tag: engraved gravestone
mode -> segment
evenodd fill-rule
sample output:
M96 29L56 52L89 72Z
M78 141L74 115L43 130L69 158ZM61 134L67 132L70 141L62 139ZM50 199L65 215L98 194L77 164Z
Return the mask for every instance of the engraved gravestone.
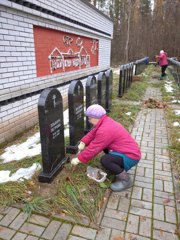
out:
M131 63L129 63L129 88L131 85Z
M138 65L135 61L134 66L135 71L134 69L135 72L135 75L138 75Z
M110 69L105 72L106 78L106 111L109 112L110 112L110 110L112 103L112 85L113 77L113 73L111 69Z
M123 72L123 92L124 94L126 90L127 80L127 69L126 65L124 65Z
M118 93L118 97L122 97L123 95L123 87L124 73L124 65L122 65L120 66L119 81L119 86Z
M98 75L98 104L105 108L106 108L106 76L104 72L100 72Z
M130 63L128 64L127 65L127 76L128 74L127 79L127 88L131 87L130 86L130 65L131 67Z
M69 87L68 93L69 109L69 126L70 144L66 149L66 151L67 153L76 154L78 150L78 146L79 140L83 137L84 133L84 98L83 86L81 82L76 80L74 81L72 81Z
M41 147L42 153L42 166L43 170L38 177L40 182L50 183L59 172L65 163L69 159L65 156L64 133L63 108L62 99L60 92L56 89L50 88L44 90L41 94L39 98L38 105L39 123L40 129Z
M86 85L86 110L90 105L94 104L97 104L97 84L96 77L94 76L90 76L87 78ZM85 132L87 133L92 127L92 126L89 122L87 116L86 118L86 128Z
M130 65L126 64L126 91L128 89L128 85L129 77L129 66Z
M133 74L133 63L131 61L131 65L130 76L130 84L132 84Z

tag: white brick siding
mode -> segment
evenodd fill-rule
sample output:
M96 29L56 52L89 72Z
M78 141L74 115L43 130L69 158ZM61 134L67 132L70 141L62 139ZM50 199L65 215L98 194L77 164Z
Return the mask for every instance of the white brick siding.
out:
M26 1L67 17L96 29L104 33L70 22L64 20L30 8L12 2L7 0L0 0L0 25L1 29L0 38L0 143L5 141L22 131L26 128L31 126L37 122L37 105L39 94L24 99L20 96L27 94L63 83L68 81L86 76L106 69L110 67L110 62L111 42L113 29L113 25L112 21L87 4L82 0L48 0L32 0ZM33 30L33 25L45 27L74 34L99 39L99 65L91 68L52 75L37 78L36 73L36 67L34 41ZM64 105L67 105L67 95L68 85L64 85L59 89L64 100ZM11 98L20 97L12 103ZM4 102L9 99L11 102Z

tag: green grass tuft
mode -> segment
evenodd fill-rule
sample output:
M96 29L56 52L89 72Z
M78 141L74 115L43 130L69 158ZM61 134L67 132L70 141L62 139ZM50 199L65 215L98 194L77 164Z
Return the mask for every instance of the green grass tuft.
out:
M28 197L30 198L22 199L22 203L24 204L24 208L23 210L28 216L29 218L33 212L44 214L46 214L50 212L50 206L47 200L42 198L43 197Z

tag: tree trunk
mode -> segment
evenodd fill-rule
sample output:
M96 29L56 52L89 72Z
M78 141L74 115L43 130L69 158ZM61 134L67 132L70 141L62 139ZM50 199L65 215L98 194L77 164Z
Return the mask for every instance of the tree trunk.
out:
M128 5L128 12L127 27L127 35L126 39L125 54L125 63L129 62L128 61L129 55L129 43L130 29L131 14L131 2L129 2Z

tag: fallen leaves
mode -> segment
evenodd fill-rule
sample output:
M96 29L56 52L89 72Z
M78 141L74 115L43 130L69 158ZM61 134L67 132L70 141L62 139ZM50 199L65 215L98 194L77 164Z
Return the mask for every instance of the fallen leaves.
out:
M142 81L143 80L143 76L134 75L132 79L132 81Z
M33 187L35 184L36 183L32 180L31 180L27 182L27 184L29 187Z
M177 235L180 234L180 229L176 229L175 231L175 235L176 233Z
M156 108L163 109L168 107L167 103L162 101L150 98L149 99L144 101L144 105L149 108Z
M128 240L138 240L136 236L134 236L131 234L128 235Z
M112 239L115 240L124 240L124 237L118 236L116 236Z

